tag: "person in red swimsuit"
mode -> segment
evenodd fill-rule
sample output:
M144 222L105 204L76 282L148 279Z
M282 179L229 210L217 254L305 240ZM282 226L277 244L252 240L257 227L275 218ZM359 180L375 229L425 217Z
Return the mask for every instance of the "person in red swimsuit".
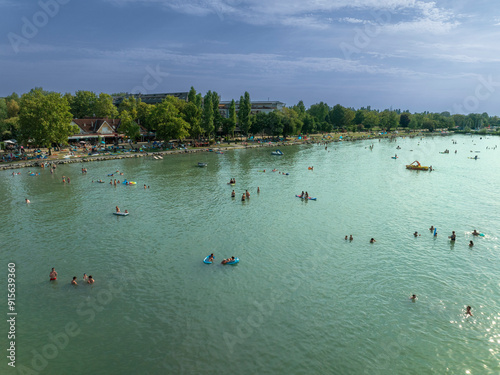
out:
M51 281L57 280L57 271L56 273L55 268L52 268L52 270L49 275Z

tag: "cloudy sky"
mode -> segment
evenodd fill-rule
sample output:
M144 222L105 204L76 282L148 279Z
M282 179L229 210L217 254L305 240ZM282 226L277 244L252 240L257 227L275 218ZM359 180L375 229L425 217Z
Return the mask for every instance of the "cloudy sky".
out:
M253 100L280 100L290 106L302 99L307 106L322 101L357 108L369 106L379 109L396 108L420 111L463 113L477 112L500 116L500 6L493 0L246 0L0 0L0 97L15 92L21 94L37 86L62 93L89 90L99 93L134 92L150 93L188 91L191 86L203 94L208 90L217 91L223 100L237 99L247 90Z

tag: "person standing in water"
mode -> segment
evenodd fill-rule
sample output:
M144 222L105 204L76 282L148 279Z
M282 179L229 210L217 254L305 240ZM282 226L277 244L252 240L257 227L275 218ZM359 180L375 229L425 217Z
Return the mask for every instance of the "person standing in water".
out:
M456 236L455 231L452 231L452 234L453 235L449 236L449 238L451 241L455 241L456 240Z
M78 285L77 282L77 278L78 277L74 276L71 282L72 285Z
M467 306L466 309L465 315L468 316L473 316L472 312L471 311L471 306Z
M55 268L52 268L52 270L49 275L50 279L50 281L53 281L57 280L57 275L58 277L57 271L56 273Z

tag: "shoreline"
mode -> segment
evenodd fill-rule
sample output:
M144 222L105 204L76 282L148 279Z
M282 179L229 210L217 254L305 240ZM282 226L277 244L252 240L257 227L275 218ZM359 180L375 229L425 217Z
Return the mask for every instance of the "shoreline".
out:
M440 134L432 134L420 133L407 133L376 135L372 135L364 133L334 133L330 133L328 139L312 136L311 138L304 140L293 139L284 143L270 142L260 143L237 143L224 145L215 145L211 147L153 151L121 154L105 154L92 156L86 155L77 155L71 158L58 157L60 154L50 159L34 159L27 161L18 161L2 164L0 164L0 170L4 170L26 168L43 168L41 165L82 163L121 159L147 157L193 153L205 152L228 151L239 149L244 149L266 147L283 147L295 145L340 142L349 142L376 139L395 139L399 137L413 137L417 136L421 137L438 135L443 136ZM339 139L340 134L345 138Z

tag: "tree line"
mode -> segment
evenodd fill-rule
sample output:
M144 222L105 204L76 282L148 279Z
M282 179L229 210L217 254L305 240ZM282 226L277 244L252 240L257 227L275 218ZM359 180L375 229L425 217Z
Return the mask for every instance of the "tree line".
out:
M117 107L113 103L113 96L105 93L96 94L90 91L77 91L74 95L69 93L63 94L45 91L41 88L35 88L19 97L16 93L0 99L0 136L2 140L14 138L23 143L30 142L40 146L49 147L53 144L67 143L68 137L78 132L78 128L70 125L72 119L90 117L121 118L120 132L134 140L140 137L141 126L148 131L156 133L156 138L162 140L212 138L217 134L227 137L233 137L237 126L242 135L281 137L304 134L327 133L335 131L373 131L377 130L390 131L397 128L424 129L431 131L438 129L459 129L465 131L478 130L493 126L500 126L500 118L486 113L456 114L452 115L448 112L434 113L427 112L417 113L388 109L381 111L369 107L357 109L345 107L339 104L332 107L323 102L313 104L307 110L302 100L293 106L269 113L260 112L252 114L250 96L248 92L244 93L237 102L233 99L229 106L227 118L219 110L220 98L217 92L208 91L204 96L191 87L186 101L168 95L160 104L148 104L131 95L126 96Z

